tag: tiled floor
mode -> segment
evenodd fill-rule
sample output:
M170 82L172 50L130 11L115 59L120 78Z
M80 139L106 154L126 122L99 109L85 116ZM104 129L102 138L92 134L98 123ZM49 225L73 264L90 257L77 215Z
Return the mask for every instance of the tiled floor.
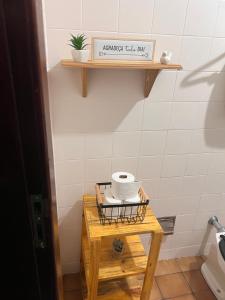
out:
M203 263L203 259L200 257L189 257L185 258L179 258L179 259L159 261L156 272L151 296L150 300L196 300L217 300L214 296L207 285L200 271L201 264ZM82 300L81 289L80 278L78 274L64 275L64 280L65 300Z

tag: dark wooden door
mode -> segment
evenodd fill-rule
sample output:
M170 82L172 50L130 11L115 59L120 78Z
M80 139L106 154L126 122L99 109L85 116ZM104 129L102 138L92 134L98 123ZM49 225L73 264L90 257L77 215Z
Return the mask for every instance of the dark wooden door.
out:
M61 299L62 293L61 275L56 266L58 254L57 235L57 228L54 197L50 178L49 161L51 161L51 144L47 137L45 106L46 96L46 76L43 47L43 40L41 25L42 20L37 18L41 12L40 1L17 0L0 0L0 81L1 87L0 92L1 106L0 110L1 144L1 156L0 179L1 195L8 206L7 223L7 234L11 239L13 247L11 258L15 281L10 292L14 299L50 300Z

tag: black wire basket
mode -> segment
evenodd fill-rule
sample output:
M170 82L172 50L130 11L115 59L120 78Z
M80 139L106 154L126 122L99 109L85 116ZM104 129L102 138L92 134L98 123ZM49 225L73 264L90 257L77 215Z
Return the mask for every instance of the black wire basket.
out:
M144 191L142 187L139 190L140 203L124 204L114 205L108 204L104 204L104 190L110 188L111 188L111 182L105 182L101 183L96 183L96 202L98 210L100 222L102 225L116 223L120 222L123 223L127 222L128 223L132 223L143 222L146 212L147 206L149 203L149 197Z

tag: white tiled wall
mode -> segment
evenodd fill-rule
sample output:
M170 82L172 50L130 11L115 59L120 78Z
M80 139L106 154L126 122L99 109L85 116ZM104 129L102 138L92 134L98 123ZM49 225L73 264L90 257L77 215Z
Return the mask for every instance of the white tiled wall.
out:
M161 257L170 257L196 254L204 250L203 240L207 232L207 219L215 213L225 224L225 0L219 0L70 0L44 0L45 9L50 96L52 117L58 205L60 228L60 238L64 272L78 271L79 263L81 220L81 197L83 193L94 193L94 182L109 180L112 172L118 170L130 171L143 181L144 188L152 197L151 205L158 216L177 214L177 222L174 236L166 237L161 252ZM160 73L148 98L143 98L143 71L101 70L91 71L89 76L88 98L81 98L80 74L78 70L64 69L60 64L61 58L71 58L68 42L71 33L75 33L85 32L89 36L131 36L156 39L156 61L164 50L171 50L173 54L172 61L183 65L183 71L164 71Z

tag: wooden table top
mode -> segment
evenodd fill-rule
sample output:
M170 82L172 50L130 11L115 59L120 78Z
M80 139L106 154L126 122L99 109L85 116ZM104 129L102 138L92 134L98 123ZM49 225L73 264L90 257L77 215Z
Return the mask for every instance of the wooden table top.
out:
M163 231L158 221L151 208L147 207L145 218L143 222L139 223L132 224L126 223L122 223L104 224L106 225L101 224L99 219L98 210L96 206L96 196L92 195L84 195L83 199L84 211L84 215L86 223L88 238L91 239L96 239L107 236L109 237L115 236L139 234L150 233L158 233Z

